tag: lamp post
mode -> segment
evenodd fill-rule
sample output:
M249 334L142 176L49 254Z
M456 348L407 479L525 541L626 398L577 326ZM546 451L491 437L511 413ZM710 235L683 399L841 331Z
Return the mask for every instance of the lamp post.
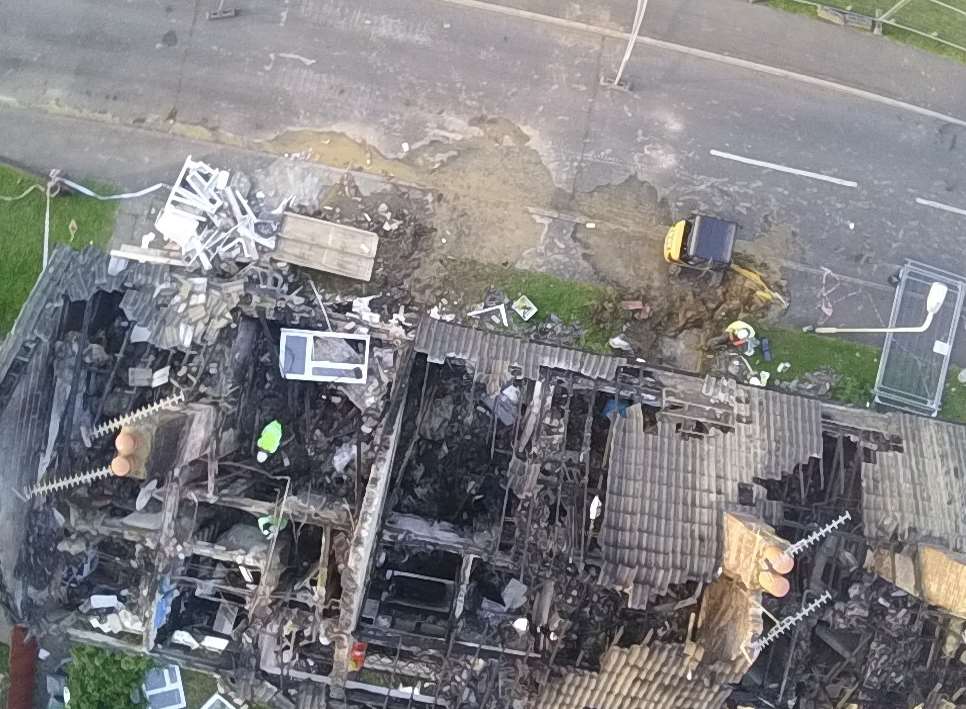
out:
M637 40L643 20L648 0L637 0L637 5L633 27L621 62L613 82L613 86L618 86Z
M941 308L947 296L948 290L947 285L934 281L930 286L926 301L926 316L924 322L918 326L883 328L872 328L824 327L806 326L803 330L807 332L813 332L817 334L852 333L921 333L926 331L930 326L935 315Z

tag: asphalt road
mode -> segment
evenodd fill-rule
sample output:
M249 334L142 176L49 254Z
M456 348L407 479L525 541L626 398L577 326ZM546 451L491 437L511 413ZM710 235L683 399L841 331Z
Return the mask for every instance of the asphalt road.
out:
M792 237L780 257L812 267L828 266L845 275L879 280L909 256L966 273L966 253L961 247L966 221L966 188L963 184L966 129L864 100L674 52L639 45L628 68L630 92L603 88L599 78L612 72L624 47L606 35L435 0L288 0L281 2L238 0L242 16L213 23L204 19L208 4L109 0L36 0L7 11L0 22L0 96L24 106L163 130L170 119L236 136L269 138L291 127L333 130L364 139L390 156L428 140L449 140L475 132L470 123L481 116L500 117L522 127L563 192L587 191L634 176L654 185L679 216L698 208L740 221L746 238L777 229L789 229ZM79 151L85 149L83 130L72 136Z

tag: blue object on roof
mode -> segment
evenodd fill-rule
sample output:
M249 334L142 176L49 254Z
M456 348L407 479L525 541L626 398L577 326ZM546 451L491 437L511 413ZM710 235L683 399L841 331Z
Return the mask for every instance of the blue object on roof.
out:
M621 417L626 417L626 412L628 408L632 403L631 401L623 399L619 399L609 398L604 407L603 412L604 416L609 416L616 411Z

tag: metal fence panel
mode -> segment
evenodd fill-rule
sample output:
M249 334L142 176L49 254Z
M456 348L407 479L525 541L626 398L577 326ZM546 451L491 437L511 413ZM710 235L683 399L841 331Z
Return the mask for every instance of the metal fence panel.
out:
M933 282L944 283L948 289L947 297L928 329L922 333L888 333L884 342L874 392L874 400L880 404L913 413L934 416L938 414L941 406L944 388L966 290L966 284L961 276L915 261L908 261L901 271L889 323L889 328L917 326L922 324L926 316L926 296Z

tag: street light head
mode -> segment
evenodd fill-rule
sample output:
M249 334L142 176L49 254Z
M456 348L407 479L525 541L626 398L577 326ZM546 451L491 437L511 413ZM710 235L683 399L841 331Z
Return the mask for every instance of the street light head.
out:
M948 292L948 288L945 284L937 282L933 282L930 286L927 297L926 306L926 310L928 314L935 315L941 308L946 298Z

